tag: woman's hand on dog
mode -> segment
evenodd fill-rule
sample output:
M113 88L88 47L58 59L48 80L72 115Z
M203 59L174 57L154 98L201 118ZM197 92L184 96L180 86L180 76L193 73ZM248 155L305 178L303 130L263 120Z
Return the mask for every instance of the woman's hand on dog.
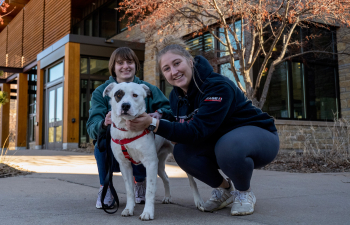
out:
M152 118L149 114L145 113L143 113L138 117L132 120L127 120L126 123L127 129L133 131L142 131L148 128L152 122Z
M153 113L149 113L150 116L157 119L158 120L160 120L162 116L162 114L157 113L159 112L155 112Z
M109 111L106 116L105 118L104 125L107 126L110 124L112 124L111 115L111 111Z

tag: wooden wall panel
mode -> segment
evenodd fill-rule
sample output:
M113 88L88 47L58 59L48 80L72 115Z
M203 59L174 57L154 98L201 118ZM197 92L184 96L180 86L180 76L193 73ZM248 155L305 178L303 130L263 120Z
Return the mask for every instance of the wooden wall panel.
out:
M66 35L70 33L71 15L71 0L59 0L61 1L53 0L45 0L45 15L44 38L44 48L48 47Z
M7 45L7 28L5 28L0 34L0 66L6 66L6 61Z
M21 149L26 148L27 133L28 115L28 83L27 78L28 74L20 73L17 78L17 93L16 122L16 135L15 146L17 149Z
M23 47L24 65L30 63L36 59L38 53L40 53L43 49L43 27L44 29L43 20L44 0L32 0L24 7L24 30Z
M22 49L23 23L23 8L10 23L8 26L8 58L9 56L8 62L8 66L11 67L22 67L21 61L22 59Z
M63 143L76 143L77 146L79 142L79 128L80 92L80 43L70 43L65 44L65 49L64 74L65 78L64 83L64 100L65 104L64 106L63 129ZM76 122L72 123L73 117Z

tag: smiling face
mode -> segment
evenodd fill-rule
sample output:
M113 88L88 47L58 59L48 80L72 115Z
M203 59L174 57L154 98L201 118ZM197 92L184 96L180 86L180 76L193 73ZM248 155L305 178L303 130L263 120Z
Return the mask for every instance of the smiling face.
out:
M103 96L107 95L111 98L110 102L112 110L112 121L114 116L121 117L126 120L131 120L135 118L139 115L146 111L145 102L145 98L149 89L146 85L142 84L130 83L112 83L106 87L103 93Z
M181 88L186 94L191 80L192 78L192 72L193 62L188 60L186 57L176 54L173 53L169 51L168 52L161 56L160 63L160 67L163 74L169 83L174 86Z
M127 82L132 82L135 74L136 69L135 62L132 60L127 60L120 58L119 58L115 61L114 72L115 70L116 78L118 83Z

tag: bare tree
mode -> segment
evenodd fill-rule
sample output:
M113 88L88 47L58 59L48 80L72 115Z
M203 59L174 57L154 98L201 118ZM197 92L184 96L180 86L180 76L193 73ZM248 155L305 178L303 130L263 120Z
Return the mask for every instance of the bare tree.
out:
M185 27L189 27L194 31L194 35L199 35L209 31L224 48L219 51L226 53L235 80L238 86L255 105L262 108L265 102L272 76L276 66L284 61L307 54L347 54L347 48L340 52L329 51L329 48L303 50L303 46L307 45L308 40L318 37L315 35L305 36L306 41L296 40L292 38L297 28L318 27L324 29L329 29L333 26L346 27L350 26L349 8L350 0L339 1L335 0L258 0L254 1L244 0L145 0L141 1L135 0L124 0L118 9L125 11L125 16L121 19L128 18L129 29L132 29L131 23L137 23L146 34L146 38L152 36L156 30L158 35L176 34ZM258 58L263 58L255 83L252 80L252 69ZM259 89L261 85L262 77L267 74L260 98L257 99ZM240 81L239 76L243 76L244 84ZM220 32L216 32L217 27L221 27ZM238 59L239 66L234 65ZM292 52L296 47L300 50Z

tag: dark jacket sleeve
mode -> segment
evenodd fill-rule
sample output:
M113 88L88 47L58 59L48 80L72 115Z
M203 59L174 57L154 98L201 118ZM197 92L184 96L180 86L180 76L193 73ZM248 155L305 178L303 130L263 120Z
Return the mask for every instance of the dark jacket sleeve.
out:
M174 117L172 112L170 108L170 105L169 100L168 100L160 89L152 85L150 87L153 95L153 99L149 99L148 102L147 113L152 113L159 109L161 109L163 112L162 118L165 119L170 120Z
M232 88L228 85L224 83L219 84L217 83L215 84L211 84L204 88L205 92L202 96L198 111L198 112L189 123L185 122L185 123L170 122L168 121L160 120L158 129L156 134L161 136L171 141L184 144L193 144L200 141L204 141L213 134L218 129L225 119L227 114L234 103L234 92ZM210 101L207 97L220 97L223 99L220 101Z
M89 135L92 139L97 140L98 137L100 132L105 132L106 130L102 128L102 124L104 121L105 117L108 112L108 100L105 99L108 97L104 98L103 99L102 93L98 87L92 94L91 103L91 107L89 111L89 118L87 122L87 131Z

